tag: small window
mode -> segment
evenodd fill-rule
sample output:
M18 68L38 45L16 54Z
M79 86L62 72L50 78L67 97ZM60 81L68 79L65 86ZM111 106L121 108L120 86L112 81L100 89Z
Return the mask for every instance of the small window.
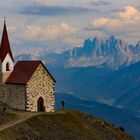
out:
M10 65L8 61L6 64L6 71L10 71Z

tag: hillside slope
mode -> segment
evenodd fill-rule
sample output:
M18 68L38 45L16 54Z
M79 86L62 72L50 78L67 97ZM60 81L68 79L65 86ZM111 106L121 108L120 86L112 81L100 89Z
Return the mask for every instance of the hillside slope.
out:
M73 95L61 93L56 93L56 107L57 109L61 109L62 108L61 103L62 100L65 100L66 104L65 103L65 108L68 109L72 110L74 109L79 110L82 112L86 112L91 114L95 116L97 116L107 121L112 124L114 124L119 127L121 126L121 127L125 128L125 131L136 138L138 140L140 140L140 132L139 134L140 126L140 118L139 118L135 116L134 117L134 113L128 112L128 111L113 107L105 104L90 100L83 99L76 97Z
M133 112L136 112L137 116L140 116L140 86L140 62L131 65L127 67L121 69L117 71L114 71L110 69L106 68L89 67L83 68L84 67L78 68L70 68L68 69L64 68L58 69L50 68L50 70L53 74L57 82L56 85L56 90L59 92L69 93L74 95L80 97L87 99L94 100L107 104L117 107L125 109L133 110Z
M15 125L0 132L0 138L3 140L30 140L28 139L37 140L48 140L46 139L53 140L103 140L135 140L130 136L126 134L121 130L112 125L111 125L104 121L100 119L90 115L87 115L78 111L60 111L60 112L48 114L41 114L37 116L34 116L27 120L21 123Z

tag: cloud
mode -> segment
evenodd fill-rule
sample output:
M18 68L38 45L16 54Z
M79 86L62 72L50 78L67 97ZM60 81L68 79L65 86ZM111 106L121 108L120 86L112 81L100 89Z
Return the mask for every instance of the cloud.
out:
M89 3L93 6L106 6L111 5L111 3L107 1L101 0L102 1L97 0L99 1L92 1Z
M71 25L65 22L63 22L58 24L46 26L38 25L28 25L30 24L15 26L7 26L8 28L8 32L11 46L16 52L22 48L26 49L27 47L27 51L30 48L44 48L48 50L46 51L52 51L54 52L56 50L65 50L71 47L73 47L71 43L66 41L69 38L76 38L74 37L77 33L79 29L79 28L71 26Z
M126 18L131 18L133 16L138 16L139 13L140 15L140 12L135 8L131 6L128 6L123 9L126 9L122 12L120 12L118 13L119 17Z
M73 34L77 31L77 28L71 27L68 23L64 22L60 23L62 24L56 25L52 25L48 27L38 26L31 26L27 25L26 28L24 35L25 33L25 37L27 36L31 38L32 39L40 39L46 41L52 41L57 39L61 39L69 36Z
M131 26L136 26L138 27L140 23L140 11L139 11L135 8L131 6L128 6L124 8L124 11L118 12L114 14L113 13L113 18L100 17L100 18L93 19L90 23L89 27L91 30L91 28L95 29L99 28L110 29L115 30L119 28L124 28L128 27L127 28Z
M42 5L46 5L50 4L51 5L55 5L56 3L56 1L54 0L35 0L35 3L38 4Z
M68 37L70 38L66 38L64 41L64 43L65 43L73 47L77 47L80 46L81 47L82 42L83 44L83 39L81 38L74 38Z
M85 29L85 30L90 31L92 31L97 30L106 34L106 36L112 34L117 36L126 40L130 43L130 39L132 42L140 40L139 39L140 29L139 27L140 23L140 11L136 8L132 6L127 6L121 11L120 11L110 14L110 18L106 17L101 17L93 19Z
M64 15L79 14L87 12L93 12L98 11L98 10L86 8L78 7L69 7L53 6L49 6L45 5L45 6L40 5L36 5L34 6L24 7L23 10L20 11L20 13L25 14L38 15L51 16L55 16L62 15L60 16Z

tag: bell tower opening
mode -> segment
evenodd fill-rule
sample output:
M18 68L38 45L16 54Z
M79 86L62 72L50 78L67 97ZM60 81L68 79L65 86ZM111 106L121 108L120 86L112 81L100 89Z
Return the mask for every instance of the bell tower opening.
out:
M10 63L8 61L6 64L6 71L10 71Z

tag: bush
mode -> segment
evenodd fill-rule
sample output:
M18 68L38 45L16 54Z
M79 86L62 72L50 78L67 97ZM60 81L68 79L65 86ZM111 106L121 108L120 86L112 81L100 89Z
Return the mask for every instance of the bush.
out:
M120 130L124 132L125 132L125 129L123 127L119 127Z

